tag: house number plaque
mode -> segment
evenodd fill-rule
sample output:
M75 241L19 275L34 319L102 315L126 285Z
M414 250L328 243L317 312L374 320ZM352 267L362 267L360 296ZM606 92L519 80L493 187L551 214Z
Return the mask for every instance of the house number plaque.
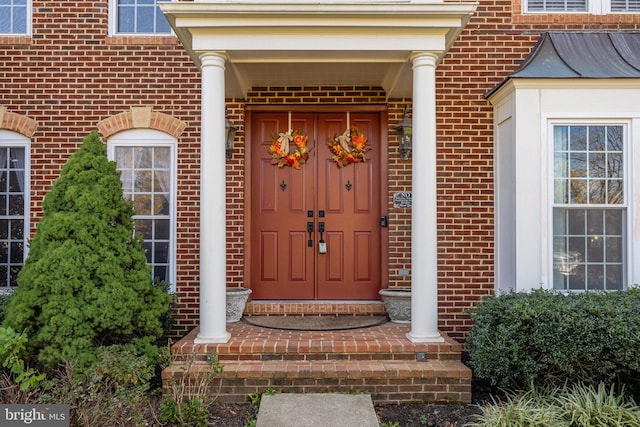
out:
M412 192L399 192L393 194L393 208L412 208Z

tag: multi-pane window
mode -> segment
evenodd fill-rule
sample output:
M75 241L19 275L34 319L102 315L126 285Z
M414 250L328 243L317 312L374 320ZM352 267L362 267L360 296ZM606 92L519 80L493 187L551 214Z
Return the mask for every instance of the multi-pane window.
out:
M0 131L0 290L14 289L17 285L17 276L23 265L26 254L26 243L28 224L28 170L28 139L8 131Z
M147 261L152 267L152 277L174 283L174 255L175 183L175 145L163 142L161 132L146 131L153 133L143 135L143 139L110 139L110 154L121 174L124 197L133 203L135 211L134 217L136 234L142 238ZM140 135L139 131L130 131L129 136ZM158 140L148 139L158 135Z
M585 13L587 12L595 14L618 13L635 13L640 12L640 0L524 0L526 3L526 12L533 12L556 13Z
M28 5L29 7L28 0L0 0L0 34L27 34L28 30Z
M625 178L624 161L624 127L620 125L555 125L553 129L554 163L553 252L554 288L574 290L608 289L615 290L623 289L625 280L625 249L626 211L624 191Z
M112 8L112 17L114 24L114 32L125 34L167 34L171 33L171 28L163 14L158 6L158 0L111 0Z
M528 0L527 5L528 11L533 12L587 12L587 0Z
M640 12L640 0L611 0L611 12Z

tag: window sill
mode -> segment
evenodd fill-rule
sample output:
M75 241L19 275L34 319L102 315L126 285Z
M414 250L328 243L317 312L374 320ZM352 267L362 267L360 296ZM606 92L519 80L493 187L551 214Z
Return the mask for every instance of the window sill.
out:
M32 45L32 37L29 35L0 35L0 45Z
M155 36L143 35L139 36L135 35L111 35L106 38L106 44L109 45L176 45L179 43L177 38L173 35L161 35Z

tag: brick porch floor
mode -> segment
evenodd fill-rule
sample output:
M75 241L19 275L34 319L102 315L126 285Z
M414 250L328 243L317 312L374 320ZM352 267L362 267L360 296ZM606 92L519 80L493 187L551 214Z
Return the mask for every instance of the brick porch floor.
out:
M197 329L172 346L173 364L162 373L164 391L185 372L187 361L195 356L196 363L191 367L190 373L195 376L207 370L206 358L215 353L224 367L221 377L213 383L210 392L219 393L218 402L245 402L249 393L262 392L269 388L284 392L310 393L333 392L370 392L375 403L393 403L419 401L469 403L471 399L471 372L461 361L461 345L445 335L445 343L412 343L405 337L410 325L391 323L361 329L337 331L287 331L262 328L239 322L226 325L232 339L225 344L194 344Z

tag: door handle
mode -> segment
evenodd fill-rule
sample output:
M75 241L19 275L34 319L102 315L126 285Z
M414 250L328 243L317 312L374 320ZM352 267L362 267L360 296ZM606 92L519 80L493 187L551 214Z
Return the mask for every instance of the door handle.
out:
M309 235L308 242L308 247L313 247L313 243L312 236L314 229L314 223L312 222L307 222L307 231Z
M327 252L327 247L325 242L323 238L323 234L325 231L325 223L323 222L319 222L318 225L318 230L320 234L319 239L319 253L324 254L328 253Z

